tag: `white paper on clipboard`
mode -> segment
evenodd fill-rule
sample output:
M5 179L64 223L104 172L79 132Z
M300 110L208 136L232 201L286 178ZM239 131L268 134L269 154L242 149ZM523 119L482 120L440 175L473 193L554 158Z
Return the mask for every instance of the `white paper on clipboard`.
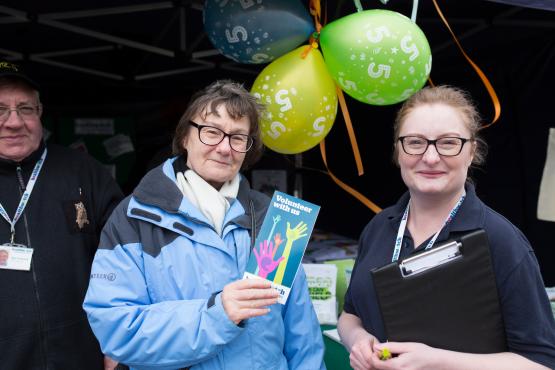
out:
M402 261L399 265L400 270L403 277L412 276L456 259L462 256L460 249L462 245L460 242L454 241L453 242L434 248L413 257L408 258Z

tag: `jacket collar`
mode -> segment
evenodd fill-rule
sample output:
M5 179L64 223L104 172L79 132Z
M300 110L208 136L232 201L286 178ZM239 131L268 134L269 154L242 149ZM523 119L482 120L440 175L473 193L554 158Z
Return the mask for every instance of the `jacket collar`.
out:
M175 173L167 170L177 158L173 158L168 160L162 164L148 172L139 183L133 192L133 197L140 203L156 207L170 213L175 213L179 212L179 207L183 199L183 195L176 185L175 180Z
M155 168L147 173L133 192L133 197L140 203L159 208L169 213L179 213L184 198L182 193L176 185L176 172L187 171L186 157L179 156L168 160L163 164ZM268 204L268 200L265 195L252 191L249 182L243 177L241 177L237 199L243 208L245 213L233 220L233 222L250 230L252 221L252 212L254 209L254 218L257 226L261 226Z
M21 166L23 168L33 167L42 154L46 146L45 142L42 139L38 148L23 160L19 162L7 159L0 158L0 170L6 170L13 171L17 166Z
M236 198L242 206L245 212L245 214L234 221L241 226L250 228L252 208L258 209L260 205L252 203L254 204L251 208L251 188L249 182L243 177L241 177L241 181L239 187L238 193ZM189 169L186 163L187 158L186 153L176 158L172 165L174 171L174 175L177 175L178 172L184 172Z
M476 194L474 185L470 182L466 182L465 187L466 193L466 197L456 215L449 225L443 229L437 240L444 240L450 232L461 232L473 230L483 227L485 220L485 213L483 204ZM397 203L384 211L385 215L389 220L392 227L396 230L399 226L401 219L410 197L408 190L401 197Z
M253 222L257 231L262 224L270 200L264 194L256 192L252 190L248 181L243 177L239 187L237 199L245 211L245 213L233 220L233 222L244 228L251 229Z
M461 232L468 231L483 227L485 222L485 206L476 194L475 187L472 183L468 182L465 184L466 198L458 212L458 214L453 220L447 229L453 232Z

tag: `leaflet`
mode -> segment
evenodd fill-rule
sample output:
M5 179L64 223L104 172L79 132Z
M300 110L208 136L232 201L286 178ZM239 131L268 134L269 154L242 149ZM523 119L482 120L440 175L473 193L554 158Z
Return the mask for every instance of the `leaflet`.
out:
M307 277L308 288L312 303L317 316L318 320L321 325L337 325L337 300L336 296L337 274L338 270L336 265L330 264L302 264Z
M271 281L272 285L279 293L278 302L282 304L286 303L288 297L314 226L320 207L311 203L281 192L275 191L248 262L243 278L261 278Z

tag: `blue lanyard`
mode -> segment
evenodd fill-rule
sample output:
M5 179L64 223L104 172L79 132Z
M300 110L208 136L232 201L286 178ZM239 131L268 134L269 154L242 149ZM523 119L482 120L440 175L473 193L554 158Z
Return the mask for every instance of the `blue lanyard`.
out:
M410 199L403 214L397 235L395 243L394 250L392 258L392 262L396 262L399 258L403 236L407 225L410 205ZM426 251L431 248L435 242L441 231L446 225L450 223L455 216L463 202L467 193L463 193L463 194L450 212L443 225L441 229L436 232L436 233L428 243L425 248Z
M28 182L25 190L21 198L18 206L15 213L13 221L9 216L4 207L0 203L0 215L10 224L11 234L11 243L14 244L15 232L15 225L21 216L27 204L44 162L47 154L47 149L45 148L42 155L35 165Z

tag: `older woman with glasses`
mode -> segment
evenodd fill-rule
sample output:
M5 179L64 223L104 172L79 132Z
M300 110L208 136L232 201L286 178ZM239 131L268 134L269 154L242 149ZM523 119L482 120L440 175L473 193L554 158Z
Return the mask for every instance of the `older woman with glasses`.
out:
M269 204L269 198L253 190L239 171L254 163L261 156L262 146L259 128L260 105L243 87L230 81L218 81L196 94L179 122L173 142L175 157L148 173L131 195L117 208L104 229L100 246L93 263L90 284L84 304L92 328L104 352L119 361L137 369L323 369L323 343L318 323L309 296L304 271L300 270L286 305L277 305L277 293L266 280L241 280L255 239Z
M394 129L395 138L394 157L408 190L395 205L384 210L373 218L361 235L359 252L345 300L344 311L339 319L338 328L343 342L350 353L350 361L353 369L504 369L555 369L555 325L534 252L523 234L507 220L480 201L468 176L469 167L483 163L485 155L485 143L478 137L479 119L476 110L464 92L453 87L441 86L422 89L406 101L398 113ZM507 352L491 354L472 354L437 349L422 343L383 342L387 340L370 270L398 260L475 229L484 229L488 237L506 335ZM394 355L392 359L383 361L378 358L385 347Z

